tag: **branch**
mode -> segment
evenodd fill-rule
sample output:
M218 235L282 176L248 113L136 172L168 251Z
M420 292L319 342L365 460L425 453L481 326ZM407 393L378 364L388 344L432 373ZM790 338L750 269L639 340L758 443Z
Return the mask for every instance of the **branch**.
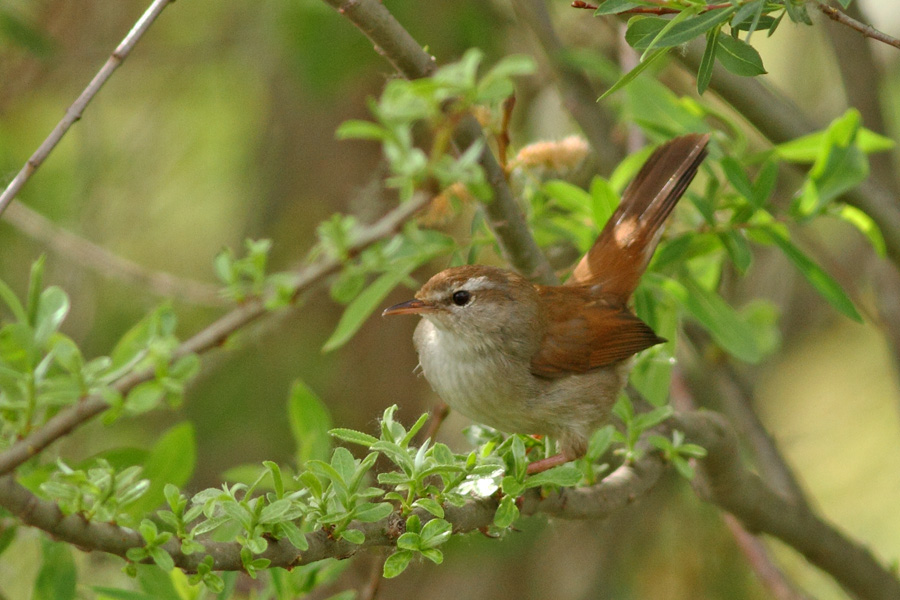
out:
M548 59L558 81L558 86L565 106L576 121L589 141L603 168L610 170L620 161L621 157L611 142L612 134L611 119L605 106L596 101L600 95L583 71L572 66L565 58L566 49L555 31L544 0L520 0L512 3L515 12L519 20L530 28Z
M557 283L553 270L533 238L506 180L506 174L486 145L479 162L493 191L493 200L483 205L488 222L498 241L502 254L511 266L528 278L539 283L550 284ZM350 21L373 42L378 52L387 59L400 74L409 79L415 79L429 76L436 68L436 60L424 50L379 0L324 0ZM484 138L481 127L473 116L469 115L461 120L454 133L454 142L458 147L467 148L473 143Z
M762 540L745 529L736 518L727 513L722 513L723 519L737 544L764 587L769 590L775 600L810 600L807 596L796 590L792 583L771 559L769 552Z
M99 395L92 395L62 410L25 438L15 443L0 454L0 475L5 475L72 430L106 410L110 405ZM184 342L173 352L172 361L189 354L206 352L221 345L230 335L268 313L262 300L254 299L226 314ZM410 218L430 201L430 197L423 194L398 207L371 225L361 229L348 249L350 255L356 254L378 241L391 236ZM342 266L341 260L326 258L301 270L293 285L293 300L297 299L301 293ZM124 395L137 385L154 377L154 371L131 373L116 381L111 388Z
M540 490L531 490L523 497L521 515L545 514L568 519L602 519L628 505L653 487L666 468L662 460L657 454L648 454L632 466L621 466L601 482L589 488L567 488L542 498ZM0 505L24 523L49 533L56 539L73 544L83 549L100 551L124 557L128 550L146 544L140 534L132 529L108 523L87 521L79 514L64 516L55 503L38 497L16 482L12 475L0 477ZM367 548L394 546L406 523L395 513L376 523L354 523L350 526L365 533L365 542L360 545L333 539L324 529L305 535L310 548L300 553L287 539L270 540L266 551L258 556L271 561L270 567L290 567L307 564L327 558L348 558ZM188 572L194 572L207 554L214 558L213 569L226 571L243 570L239 543L202 540L205 552L189 555L181 553L179 540L173 538L162 547L173 557L176 566ZM460 507L445 505L445 519L452 524L454 533L464 533L486 528L492 523L497 507L497 499L472 499ZM424 522L432 518L428 513L416 511Z
M864 36L894 47L900 49L900 40L884 33L867 24L861 22L819 0L813 3L821 12L833 20L861 33Z
M2 214L28 180L41 165L74 123L80 119L86 107L113 73L127 57L136 44L170 2L175 0L154 0L128 33L80 95L66 111L65 115L29 159L0 196L0 216Z
M183 278L167 273L150 270L132 261L112 253L102 247L72 233L21 203L9 205L6 214L6 220L27 236L45 245L65 259L91 270L106 278L114 278L143 286L155 295L174 298L194 304L208 306L222 306L228 303L221 295L217 286Z
M668 425L685 432L690 442L702 444L708 451L708 457L700 462L695 486L705 498L733 514L751 530L771 534L797 549L811 562L832 575L849 592L861 598L873 600L900 598L900 582L877 562L870 552L853 542L812 512L784 498L767 487L761 479L742 465L735 433L721 416L711 412L679 413ZM667 466L657 453L648 453L631 465L623 465L598 484L585 488L567 488L544 495L535 488L522 497L521 515L545 514L567 519L603 519L633 502L656 484ZM142 546L144 542L135 530L106 523L88 522L79 515L63 516L55 503L39 498L17 483L12 476L0 477L0 504L23 522L43 530L61 540L86 548L123 556L129 548ZM362 545L354 545L344 540L335 540L322 530L305 535L310 549L301 553L285 539L271 541L261 557L270 560L273 567L291 567L331 557L346 558L372 546L393 546L403 530L403 521L395 514L377 523L356 523L351 526L362 531L367 539ZM213 557L215 570L242 570L239 544L232 542L204 542L205 552L192 555L181 554L179 540L172 539L164 547L179 568L192 572L207 554ZM461 507L445 506L445 516L456 533L474 531L492 523L497 504L495 499L471 500ZM431 517L421 513L423 521Z
M736 435L724 419L714 413L682 413L675 418L674 426L683 431L691 441L705 447L709 456L699 464L698 476L694 484L700 495L735 516L751 531L773 535L803 554L810 562L832 576L846 590L857 597L872 600L886 600L900 598L900 581L877 561L870 551L854 542L809 509L784 498L766 485L759 477L742 466Z

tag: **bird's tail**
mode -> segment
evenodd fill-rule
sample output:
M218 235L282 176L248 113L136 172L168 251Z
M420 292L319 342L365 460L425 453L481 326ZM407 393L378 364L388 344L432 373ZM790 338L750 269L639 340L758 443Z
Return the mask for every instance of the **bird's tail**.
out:
M694 177L707 152L709 134L691 134L673 139L655 150L623 193L622 201L607 223L594 245L576 266L568 285L599 286L602 292L626 299L633 293L657 246L666 220Z

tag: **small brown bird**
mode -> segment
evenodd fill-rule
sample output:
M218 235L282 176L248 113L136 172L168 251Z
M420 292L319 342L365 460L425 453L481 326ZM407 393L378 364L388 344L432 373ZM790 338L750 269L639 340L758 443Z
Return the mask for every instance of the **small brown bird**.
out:
M676 138L656 149L623 194L622 201L587 254L581 260L564 286L535 285L516 273L490 266L474 265L449 268L434 275L415 295L415 299L387 308L382 315L417 314L423 318L415 330L414 339L424 376L446 404L474 420L506 432L549 435L558 440L562 453L530 464L528 472L538 472L584 455L591 432L608 421L613 404L626 384L632 355L663 341L627 305L657 246L666 219L694 177L707 152L708 135L693 134Z

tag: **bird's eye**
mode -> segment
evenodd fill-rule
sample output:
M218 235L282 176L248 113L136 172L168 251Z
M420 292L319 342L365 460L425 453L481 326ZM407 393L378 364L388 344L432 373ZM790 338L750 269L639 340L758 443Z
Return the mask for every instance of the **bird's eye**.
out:
M452 298L453 303L459 306L463 306L467 304L470 300L471 296L470 292L464 290L460 290L453 293Z

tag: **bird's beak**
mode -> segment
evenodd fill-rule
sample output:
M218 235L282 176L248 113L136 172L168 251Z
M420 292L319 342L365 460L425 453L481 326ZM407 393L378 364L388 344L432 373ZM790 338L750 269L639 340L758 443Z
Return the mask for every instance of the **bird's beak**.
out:
M430 312L434 310L434 306L419 299L414 299L389 307L383 311L382 316L398 315L403 314L421 314L426 312Z

